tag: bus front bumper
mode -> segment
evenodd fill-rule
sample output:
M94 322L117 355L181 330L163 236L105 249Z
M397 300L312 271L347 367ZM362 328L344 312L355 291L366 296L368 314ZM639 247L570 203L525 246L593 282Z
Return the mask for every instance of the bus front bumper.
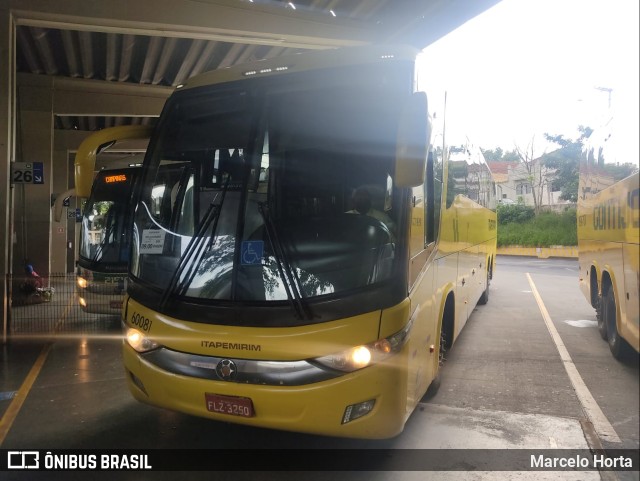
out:
M299 386L270 386L230 382L179 375L165 371L146 360L126 343L122 347L129 388L134 397L141 402L193 415L221 421L266 428L342 437L378 439L393 437L401 432L407 417L407 398L406 369L401 369L406 353L402 352L393 357L393 361L378 364L328 380ZM213 395L249 399L253 410L252 417L212 412L208 403ZM351 406L358 406L371 401L375 402L369 413L344 424L345 411Z

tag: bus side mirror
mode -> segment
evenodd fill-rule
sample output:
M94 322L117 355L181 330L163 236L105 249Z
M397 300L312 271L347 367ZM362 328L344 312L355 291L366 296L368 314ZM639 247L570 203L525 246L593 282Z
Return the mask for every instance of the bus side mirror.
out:
M405 105L400 115L398 130L396 150L395 185L399 187L414 187L423 184L425 179L425 167L431 132L431 124L428 112L426 93L416 91Z

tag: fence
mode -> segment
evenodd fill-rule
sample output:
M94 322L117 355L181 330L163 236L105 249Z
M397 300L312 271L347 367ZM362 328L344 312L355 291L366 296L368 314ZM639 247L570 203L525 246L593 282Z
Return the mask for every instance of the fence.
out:
M52 274L47 277L35 279L31 277L14 275L9 278L11 293L10 299L9 332L9 337L54 336L72 333L77 334L96 334L119 329L120 315L116 309L112 315L96 314L85 312L80 305L76 287L77 279L76 274ZM85 299L87 294L83 293ZM88 294L90 296L99 294Z

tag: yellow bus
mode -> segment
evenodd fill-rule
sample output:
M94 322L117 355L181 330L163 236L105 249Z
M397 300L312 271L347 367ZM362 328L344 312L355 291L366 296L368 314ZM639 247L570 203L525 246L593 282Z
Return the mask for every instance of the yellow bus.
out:
M133 212L131 201L134 187L141 172L142 154L124 154L122 142L148 138L152 130L145 126L121 126L100 130L86 138L78 149L75 160L75 196L86 199L82 213L77 269L77 283L78 301L83 311L96 314L119 315L124 298L130 248L130 237ZM105 151L111 152L109 159L102 161L103 165L96 174L96 158L99 154L106 155ZM113 146L119 142L119 150Z
M598 326L602 338L608 341L611 352L615 358L622 359L640 350L639 344L639 272L640 195L638 167L638 101L627 106L635 108L635 114L614 116L601 128L593 132L583 152L580 167L578 209L578 239L581 289L587 299L596 310Z
M138 401L206 418L268 428L356 438L385 438L397 435L428 388L435 389L444 350L453 344L477 302L486 302L496 245L496 216L487 206L494 197L480 172L487 165L471 154L449 183L449 152L442 131L433 135L424 90L431 74L413 48L379 46L316 52L268 60L204 74L179 87L166 104L150 142L136 208L127 296L123 311L125 335L123 354L130 391Z

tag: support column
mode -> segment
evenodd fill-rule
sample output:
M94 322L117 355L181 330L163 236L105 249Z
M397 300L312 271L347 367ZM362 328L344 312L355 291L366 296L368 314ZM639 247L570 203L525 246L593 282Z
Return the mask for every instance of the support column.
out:
M10 162L13 156L14 108L14 74L15 70L14 47L14 28L13 19L10 13L8 0L0 0L0 60L0 112L0 273L1 277L0 282L2 300L0 342L5 343L8 337L9 321L9 290L8 276L11 272L10 259L10 254L12 238L11 231L11 199L12 195L10 187Z
M58 223L52 217L51 244L51 271L55 273L71 273L75 271L75 261L77 257L79 230L80 224L76 224L75 209L81 207L81 203L74 195L70 200L70 204L62 213L62 217ZM68 189L73 188L75 183L74 174L74 153L82 142L92 132L71 130L54 130L53 174L53 195L57 196Z
M69 225L67 212L74 212L75 209L68 208L63 212L63 216L58 223L52 217L51 224L51 237L50 268L52 273L63 274L67 273L67 255L73 255L73 251L69 252L67 239ZM52 184L52 200L59 195L69 189L68 180L69 176L68 155L67 149L59 149L57 139L56 140L52 158L53 169ZM73 221L75 224L75 217Z
M53 135L52 87L35 88L18 84L17 89L18 106L16 132L16 160L23 162L42 162L44 169L44 184L26 184L16 185L14 189L14 222L16 230L17 242L13 254L13 272L22 272L25 257L27 258L40 275L48 275L51 271L49 252L51 248L51 196L54 171L52 167Z

